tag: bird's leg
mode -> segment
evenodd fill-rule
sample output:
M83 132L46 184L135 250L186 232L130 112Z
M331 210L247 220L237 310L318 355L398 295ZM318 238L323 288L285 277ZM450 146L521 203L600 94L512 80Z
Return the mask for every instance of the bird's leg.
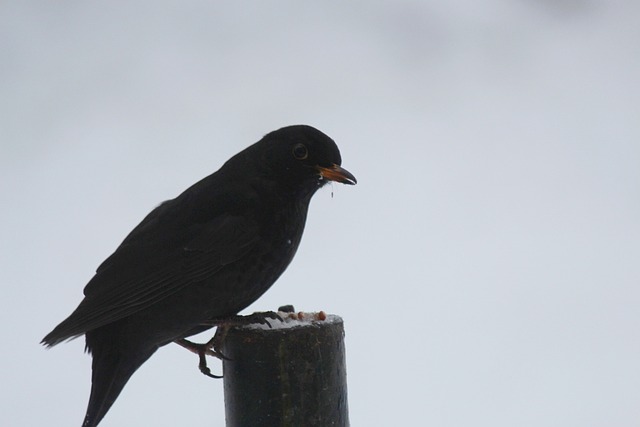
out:
M206 343L202 344L195 343L186 339L181 339L174 341L179 345L195 353L199 356L199 370L205 375L214 378L222 378L222 376L212 374L207 365L206 359L206 355L212 356L222 360L223 359L227 359L222 353L218 351L215 345L215 341L218 334L218 329L212 339Z
M186 339L181 339L174 341L179 345L191 351L199 356L199 369L205 375L214 378L222 378L222 376L213 375L207 365L206 358L207 355L215 357L222 360L231 360L222 353L220 349L227 334L230 328L236 326L242 326L252 324L257 324L266 325L271 329L271 325L268 320L276 320L283 321L282 317L275 312L271 311L265 312L258 312L245 316L236 315L225 319L217 319L206 325L209 326L216 326L216 331L214 335L208 342L203 344L195 343Z

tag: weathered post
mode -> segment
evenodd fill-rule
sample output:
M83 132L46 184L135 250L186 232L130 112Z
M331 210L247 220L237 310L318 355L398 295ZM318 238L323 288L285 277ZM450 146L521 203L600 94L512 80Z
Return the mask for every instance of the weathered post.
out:
M349 425L348 417L344 333L343 320L338 316L319 313L297 313L279 312L283 320L269 320L271 327L265 324L254 324L230 327L223 341L222 350L227 359L223 363L226 422L227 427L243 427L272 426L285 427L330 426L345 427Z

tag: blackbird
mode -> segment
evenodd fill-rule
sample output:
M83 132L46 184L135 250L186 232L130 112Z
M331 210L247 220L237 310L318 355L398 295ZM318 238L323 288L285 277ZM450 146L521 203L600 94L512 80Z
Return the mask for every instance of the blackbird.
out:
M342 167L339 149L330 137L310 126L296 125L275 130L228 160L218 171L196 183L174 199L166 201L153 210L130 233L111 256L104 261L84 289L84 298L75 311L44 338L41 343L49 347L84 334L86 338L86 351L92 355L92 387L83 427L95 427L106 414L133 373L160 347L210 328L219 321L232 317L255 301L276 281L292 260L301 240L311 196L330 180L354 186L356 178Z

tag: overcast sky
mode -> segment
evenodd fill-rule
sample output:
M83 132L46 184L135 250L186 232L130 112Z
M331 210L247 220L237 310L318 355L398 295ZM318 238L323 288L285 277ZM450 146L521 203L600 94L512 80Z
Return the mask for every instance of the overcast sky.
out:
M0 410L3 426L80 426L90 391L90 361L81 338L46 351L38 341L79 304L83 288L97 267L151 209L217 169L228 158L275 128L298 123L314 125L334 138L342 150L343 165L359 179L356 187L333 185L314 196L301 248L286 274L246 312L293 304L302 311L325 310L345 318L350 416L353 426L422 425L444 427L638 426L640 419L640 8L638 1L581 0L395 1L290 1L262 2L49 2L9 1L0 3L0 199L0 306L3 350L0 354ZM199 374L196 357L174 344L162 348L134 376L100 426L224 426L222 383ZM222 366L211 360L214 373Z

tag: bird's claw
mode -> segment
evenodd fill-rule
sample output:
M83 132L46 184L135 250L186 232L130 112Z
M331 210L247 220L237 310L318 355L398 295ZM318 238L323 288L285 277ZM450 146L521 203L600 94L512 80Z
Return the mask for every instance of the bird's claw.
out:
M271 326L268 320L273 320L284 321L282 317L277 313L273 311L265 311L263 312L257 312L247 315L236 315L225 318L214 319L203 323L203 326L214 326L220 328L224 327L229 328L236 326L243 326L253 324L259 324ZM290 309L293 309L292 305Z
M264 312L255 312L249 315L243 316L237 316L231 320L233 325L242 325L257 324L266 325L270 328L273 328L268 319L284 322L283 318L277 313L272 311L266 311Z
M207 376L212 378L219 379L223 378L223 376L216 375L211 373L211 371L207 365L206 361L206 357L204 353L199 353L199 366L198 366L201 373Z

